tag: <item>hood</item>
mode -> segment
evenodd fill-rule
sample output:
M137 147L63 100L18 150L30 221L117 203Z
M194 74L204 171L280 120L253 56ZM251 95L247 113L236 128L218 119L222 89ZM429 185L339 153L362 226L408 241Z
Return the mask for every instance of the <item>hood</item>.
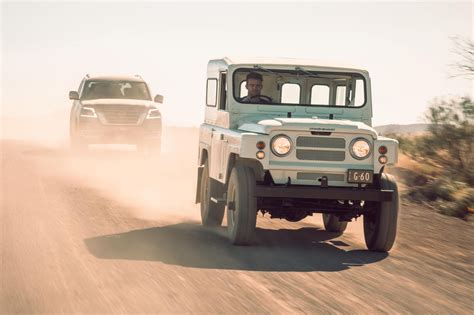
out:
M377 138L377 132L371 127L361 122L357 122L348 120L334 120L314 118L275 118L273 119L262 120L257 123L246 123L239 126L238 130L263 134L269 134L275 130L282 131L306 131L325 132L348 133L371 135L373 138Z
M121 105L140 106L151 107L156 105L156 103L150 100L145 100L125 99L96 99L92 100L81 100L81 104L84 106L92 106L102 105L100 106L109 105Z

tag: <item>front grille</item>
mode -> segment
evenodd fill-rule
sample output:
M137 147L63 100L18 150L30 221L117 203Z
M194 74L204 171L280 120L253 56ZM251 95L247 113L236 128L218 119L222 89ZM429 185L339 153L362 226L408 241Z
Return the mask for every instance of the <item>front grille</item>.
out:
M141 117L146 114L146 108L139 106L117 105L110 105L108 106L104 106L100 108L96 109L98 114L102 117L105 123L110 124L133 125L138 124Z
M345 147L345 139L343 138L333 138L311 137L305 137L301 136L297 138L296 145L298 147L308 147L321 148L344 149Z
M344 161L345 159L345 151L338 151L316 150L305 150L297 149L296 151L296 155L299 160L307 160L330 161Z
M340 162L345 160L346 154L345 150L346 146L346 139L342 138L330 137L317 137L299 136L296 140L296 155L297 159L302 160L311 161L333 161Z

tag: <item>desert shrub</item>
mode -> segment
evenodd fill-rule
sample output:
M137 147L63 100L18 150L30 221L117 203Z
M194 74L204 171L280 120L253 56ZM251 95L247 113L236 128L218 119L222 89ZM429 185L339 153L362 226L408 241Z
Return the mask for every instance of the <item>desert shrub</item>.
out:
M467 183L471 186L474 186L474 105L471 99L467 97L458 99L444 100L438 100L432 103L428 110L426 117L430 123L429 129L429 133L425 136L418 138L416 143L417 151L417 156L428 157L432 162L431 164L437 165L450 177Z
M408 155L413 156L416 151L415 149L416 147L416 138L395 133L391 133L386 135L387 137L395 139L399 142L399 150L404 153Z
M439 209L442 214L463 218L467 215L474 209L474 188L467 188L462 190L458 193L454 195L454 200L449 202L450 201L441 201L439 204Z
M458 191L466 188L466 184L462 182L454 181L447 177L438 177L421 188L420 191L426 199L433 201L439 199L449 201L453 201L456 199L455 195Z

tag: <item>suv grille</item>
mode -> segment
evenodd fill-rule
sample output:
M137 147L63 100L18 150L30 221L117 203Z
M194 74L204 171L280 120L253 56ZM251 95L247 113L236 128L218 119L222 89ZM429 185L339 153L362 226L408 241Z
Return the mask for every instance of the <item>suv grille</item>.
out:
M106 124L115 124L134 125L138 124L141 117L146 111L145 107L137 106L117 105L108 106L104 106L97 110L99 115L101 116Z
M296 141L296 155L297 159L302 160L329 161L344 161L345 159L346 151L345 153L346 142L344 138L311 137L303 136L299 136Z

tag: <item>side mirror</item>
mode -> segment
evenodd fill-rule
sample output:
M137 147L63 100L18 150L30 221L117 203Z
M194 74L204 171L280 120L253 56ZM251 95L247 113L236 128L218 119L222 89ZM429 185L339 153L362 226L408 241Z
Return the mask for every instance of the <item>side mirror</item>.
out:
M159 103L163 103L164 97L161 95L157 94L154 99L154 102Z
M70 91L69 94L69 99L74 100L78 100L79 98L78 92L76 91Z

